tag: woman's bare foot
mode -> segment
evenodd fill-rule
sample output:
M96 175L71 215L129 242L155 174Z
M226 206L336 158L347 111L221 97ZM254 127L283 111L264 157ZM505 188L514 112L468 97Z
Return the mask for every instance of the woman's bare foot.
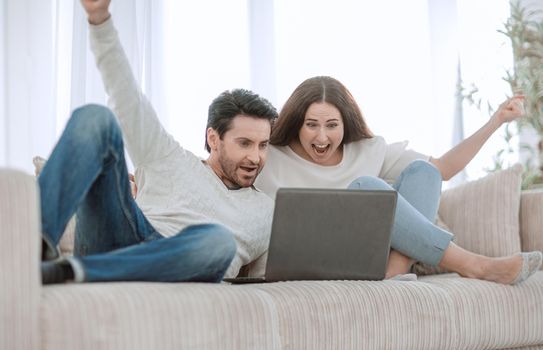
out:
M517 276L520 272L522 268L523 258L519 255L513 255L513 256L498 258L487 258L485 263L483 263L483 274L479 278L485 280L503 284L509 284L514 281Z
M476 278L503 284L516 284L525 280L538 270L541 265L543 257L541 252L537 252L521 253L506 257L496 258L492 258L479 256L475 259L479 262L479 268L466 270L464 274L459 272L466 277Z
M395 276L407 274L410 270L413 263L413 260L397 251L391 249L389 257L385 279L389 279Z
M538 251L518 254L506 257L496 258L492 258L470 252L460 247L452 242L445 251L441 260L439 266L451 271L456 272L465 277L474 278L505 284L516 284L525 280L538 270L542 264L543 254Z

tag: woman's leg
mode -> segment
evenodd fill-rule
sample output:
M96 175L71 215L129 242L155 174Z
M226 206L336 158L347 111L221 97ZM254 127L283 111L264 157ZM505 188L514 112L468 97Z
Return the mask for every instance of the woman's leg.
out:
M400 193L397 202L393 228L391 238L391 248L413 259L433 265L437 265L443 256L443 252L448 246L452 238L450 233L436 226L407 201ZM354 181L348 188L354 189L375 190L394 190L394 188L379 178L367 176L363 176Z
M451 271L456 272L465 277L482 279L504 284L516 284L525 280L538 271L542 264L543 260L543 254L538 251L516 254L508 257L492 258L480 255L467 251L451 242L450 246L445 252L439 266Z
M408 165L402 172L393 186L394 189L418 211L431 222L434 222L439 208L439 202L441 194L442 178L438 169L432 164L426 161L420 160L415 160Z
M452 238L451 234L435 225L409 203L403 196L399 194L396 210L395 220L391 240L391 247L405 256L434 266L438 265L447 269L465 276L493 281L501 283L510 283L523 274L524 266L527 265L529 271L535 271L541 264L541 253L534 253L530 255L517 255L500 258L491 258L475 254L467 251L450 242ZM394 190L391 186L379 178L364 176L354 181L349 187L355 189L378 190Z
M442 177L438 169L432 164L426 161L420 160L415 160L404 169L393 186L393 188L417 210L430 221L434 222L438 212L442 183ZM390 253L387 269L386 279L400 274L404 274L410 271L411 267L415 261L396 250L392 249Z

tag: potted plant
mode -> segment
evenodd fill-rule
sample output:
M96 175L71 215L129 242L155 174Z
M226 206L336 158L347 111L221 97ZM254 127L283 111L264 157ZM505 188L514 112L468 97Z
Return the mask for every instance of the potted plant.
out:
M512 95L521 94L525 96L524 106L526 111L526 116L515 121L514 129L512 124L505 125L504 139L507 145L495 154L493 167L486 170L491 171L499 170L509 165L506 160L510 154L514 152L515 148L511 143L517 133L531 133L537 135L539 140L536 145L524 143L519 144L520 151L527 155L525 162L524 160L523 188L543 187L543 52L543 17L540 11L532 11L521 5L519 0L515 0L510 2L511 10L511 15L504 24L504 28L498 31L507 37L511 42L513 53L514 64L511 70L507 70L503 79L510 85ZM466 94L464 88L460 87L460 96L481 109L482 102L476 87L472 87ZM491 105L487 104L488 111L492 113L494 109Z

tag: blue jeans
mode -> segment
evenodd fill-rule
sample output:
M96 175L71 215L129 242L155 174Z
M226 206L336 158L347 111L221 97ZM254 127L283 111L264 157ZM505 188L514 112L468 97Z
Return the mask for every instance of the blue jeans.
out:
M107 108L96 105L87 105L74 111L60 139L38 179L41 197L42 229L44 239L52 246L57 245L70 218L77 212L77 220L74 252L75 257L70 260L76 276L85 281L158 281L162 282L195 281L217 282L221 280L236 252L236 245L231 232L220 225L210 224L189 226L173 237L165 238L152 227L132 197L128 178L121 130L113 113Z
M452 234L440 228L434 224L438 209L441 190L442 177L437 168L427 161L417 160L409 164L401 174L395 184L391 186L380 178L368 176L362 176L351 183L348 188L371 190L397 190L398 198L391 240L391 248L415 260L435 266L440 262L446 249L453 238Z

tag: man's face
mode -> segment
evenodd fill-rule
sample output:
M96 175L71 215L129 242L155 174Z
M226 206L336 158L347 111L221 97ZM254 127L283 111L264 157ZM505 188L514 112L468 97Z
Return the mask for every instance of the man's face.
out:
M266 119L256 118L242 115L238 115L232 121L230 129L224 133L221 140L216 132L212 129L208 129L208 139L211 149L210 159L208 161L215 172L228 187L251 187L265 164L271 128L270 122Z

